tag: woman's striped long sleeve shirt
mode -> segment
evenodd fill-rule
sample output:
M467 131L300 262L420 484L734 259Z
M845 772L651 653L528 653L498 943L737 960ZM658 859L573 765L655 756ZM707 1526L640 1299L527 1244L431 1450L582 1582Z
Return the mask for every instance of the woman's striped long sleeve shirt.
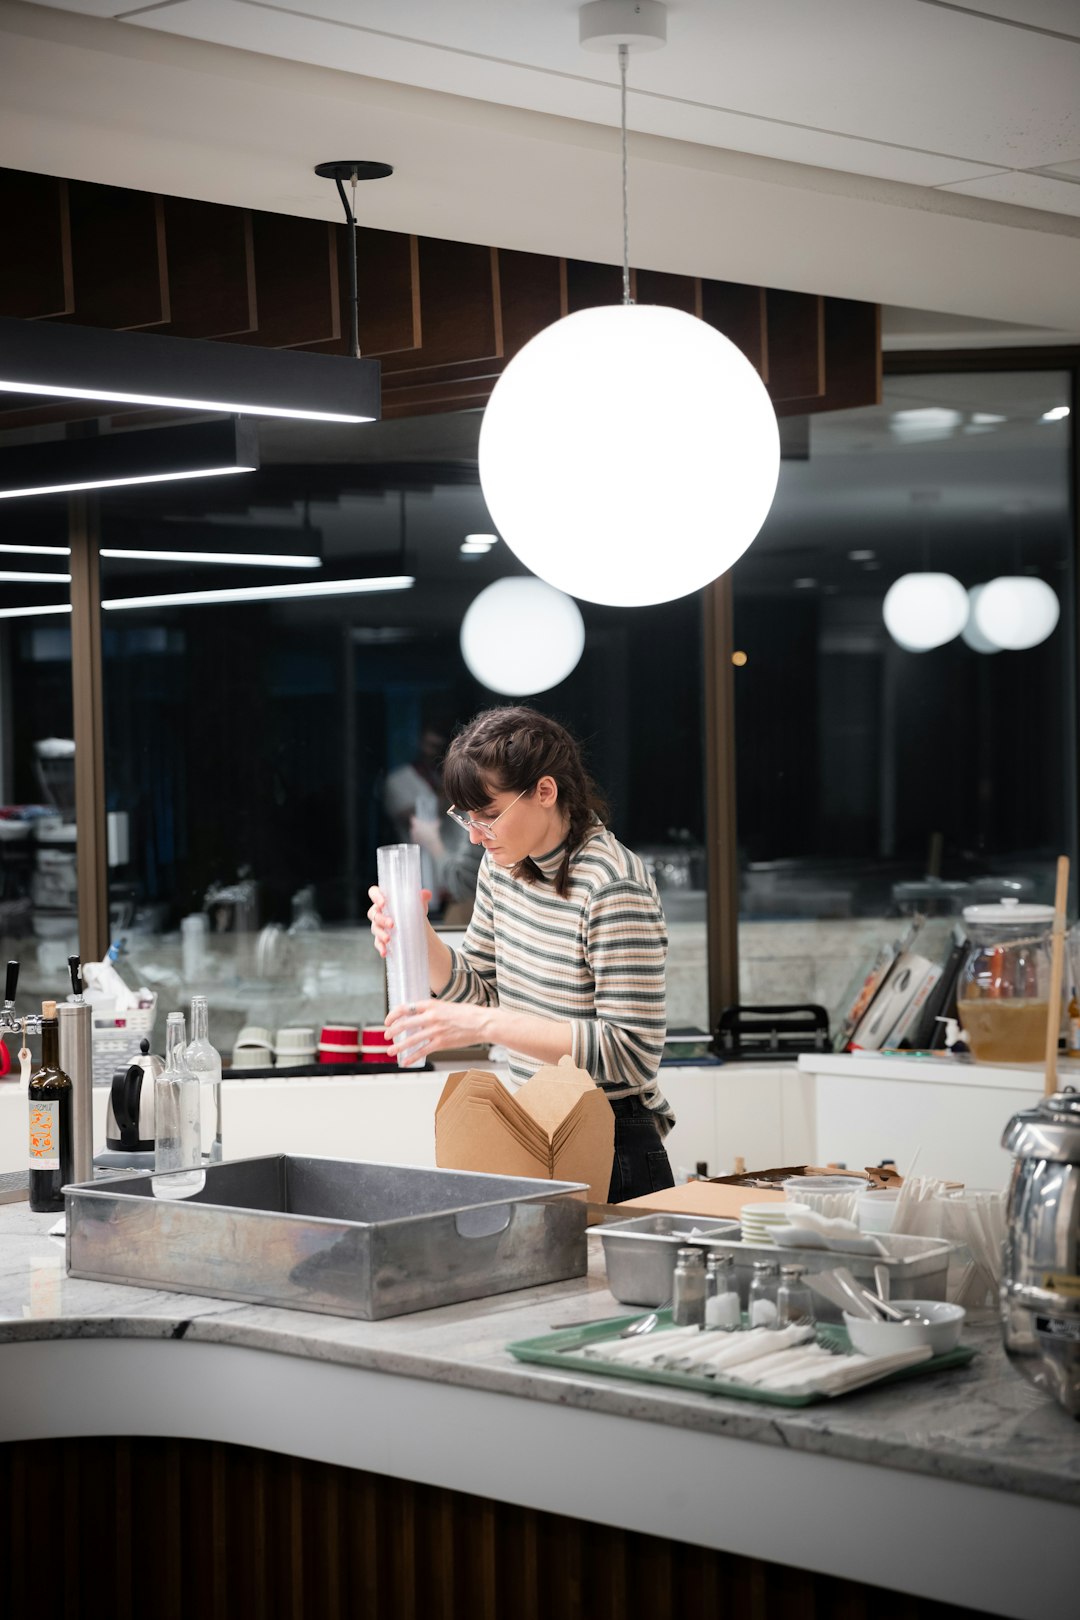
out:
M590 1073L611 1100L636 1095L655 1114L661 1133L668 1132L675 1119L655 1080L666 1034L665 995L666 926L654 882L640 859L598 824L571 856L568 895L560 898L552 882L563 859L564 845L533 860L542 876L530 884L485 856L480 869L473 916L460 950L451 952L454 967L440 999L502 1006L570 1023L574 1064ZM537 1060L511 1050L510 1067L513 1080L522 1083L540 1066Z

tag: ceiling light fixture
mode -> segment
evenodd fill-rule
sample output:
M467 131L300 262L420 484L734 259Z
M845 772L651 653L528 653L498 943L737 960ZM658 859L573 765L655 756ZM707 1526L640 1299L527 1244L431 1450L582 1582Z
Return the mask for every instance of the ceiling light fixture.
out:
M314 569L322 566L321 559L315 556L247 553L158 550L109 549L101 548L100 556L107 559L158 562L177 562L195 565L223 565Z
M894 641L906 651L923 652L945 645L961 633L967 621L969 610L968 594L961 583L951 575L938 572L922 572L903 575L891 585L885 596L882 610L885 624Z
M358 183L386 178L393 174L392 166L381 162L358 160L334 160L317 165L314 171L319 177L333 179L344 210L349 231L350 309L350 355L354 361L360 360L357 261L356 187ZM347 179L351 183L352 205L345 195L344 183ZM376 394L378 390L378 365L376 362Z
M1019 575L997 577L981 588L973 607L973 616L980 635L996 648L1012 651L1030 649L1042 643L1054 632L1060 617L1060 604L1057 594L1049 584L1037 577Z
M369 594L409 589L416 583L413 576L402 575L269 586L240 587L227 589L170 593L104 600L100 604L104 610L125 610L192 605L212 605L228 603L276 601L290 602L301 599Z
M1043 413L1039 420L1047 422L1054 422L1066 419L1070 414L1070 407L1067 405L1059 405Z
M579 12L581 44L590 49L617 50L620 78L623 240L621 304L576 311L539 333L512 358L497 381L482 419L478 470L488 509L503 539L532 572L564 592L594 602L628 607L671 600L701 588L731 567L754 540L772 505L779 471L779 434L774 410L759 375L733 343L700 319L673 308L637 305L631 295L627 193L626 71L629 51L657 49L666 39L665 7L656 0L591 0Z
M256 471L260 465L255 425L234 417L220 420L12 447L0 451L0 500L67 493L83 490L213 477Z
M20 571L0 570L0 582L11 583L70 583L71 577L70 573L31 571Z
M94 328L6 317L0 318L0 392L261 416L355 423L379 419L380 369L378 361L285 349Z
M581 658L585 642L584 622L576 601L537 578L516 576L497 580L479 593L465 613L460 632L461 653L472 676L492 692L519 697L535 695L557 686L571 674Z
M72 611L71 602L52 605L27 606L0 608L0 618L6 618L68 614Z
M48 556L70 556L70 547L60 546L55 547L13 544L0 544L0 553L12 553Z

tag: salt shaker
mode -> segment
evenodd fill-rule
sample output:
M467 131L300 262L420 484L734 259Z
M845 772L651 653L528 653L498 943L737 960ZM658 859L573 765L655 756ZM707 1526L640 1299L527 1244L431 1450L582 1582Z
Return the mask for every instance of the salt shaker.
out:
M704 1256L700 1250L685 1246L677 1251L673 1285L672 1321L674 1325L703 1327L705 1318L705 1279Z
M705 1317L704 1326L707 1331L732 1331L741 1328L741 1308L735 1279L733 1261L731 1255L713 1254L708 1259L705 1283Z
M781 1267L779 1288L777 1294L777 1321L779 1327L813 1325L815 1320L809 1286L802 1280L806 1271L803 1266L791 1264Z
M769 1261L755 1261L753 1265L753 1273L749 1294L749 1315L751 1328L763 1327L772 1328L777 1327L777 1307L778 1265Z

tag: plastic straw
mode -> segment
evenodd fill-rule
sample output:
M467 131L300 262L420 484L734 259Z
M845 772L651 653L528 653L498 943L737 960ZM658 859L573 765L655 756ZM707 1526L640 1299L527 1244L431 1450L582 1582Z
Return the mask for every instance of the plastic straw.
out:
M1057 1068L1058 1044L1062 1015L1062 988L1069 867L1068 856L1058 856L1057 875L1051 954L1051 969L1046 1039L1044 1095L1049 1096L1057 1090Z
M390 1010L428 999L430 994L425 915L421 892L420 847L414 844L396 844L377 848L378 883L386 898L388 914L394 925L386 952L388 998ZM421 1068L425 1060L423 1054L413 1057L406 1048L398 1054L398 1066L404 1068Z

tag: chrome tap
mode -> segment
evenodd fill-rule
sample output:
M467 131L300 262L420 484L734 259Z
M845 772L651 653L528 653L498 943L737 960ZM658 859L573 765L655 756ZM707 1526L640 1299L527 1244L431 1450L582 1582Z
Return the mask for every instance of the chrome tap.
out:
M22 1033L24 1021L16 1016L14 1007L20 968L20 963L16 959L7 962L5 985L5 997L3 1006L0 1010L0 1035Z

